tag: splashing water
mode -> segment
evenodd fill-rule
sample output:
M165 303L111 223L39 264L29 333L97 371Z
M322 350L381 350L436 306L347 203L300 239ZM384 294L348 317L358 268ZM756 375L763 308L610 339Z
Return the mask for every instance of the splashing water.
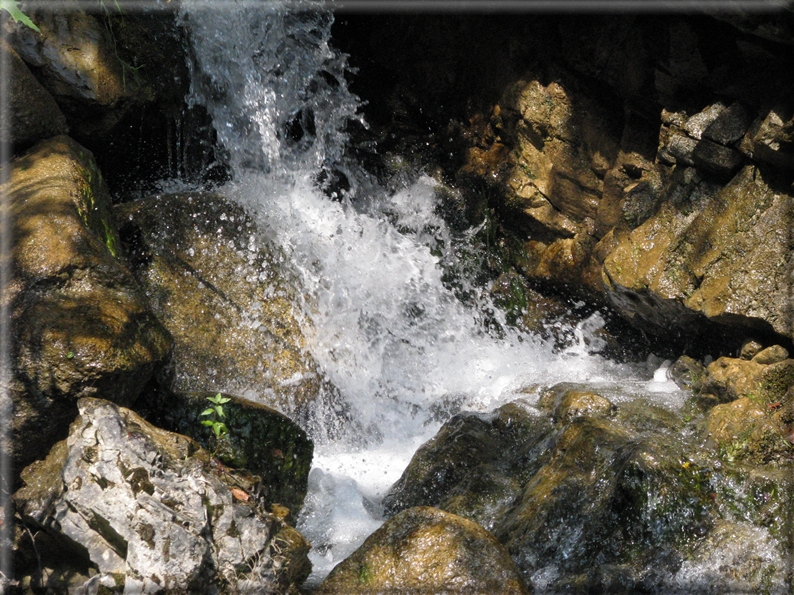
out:
M191 34L193 83L190 101L203 103L210 112L235 178L221 191L253 213L266 235L285 253L302 285L308 349L349 406L352 417L347 434L329 440L330 433L315 432L316 449L309 494L298 528L313 542L314 582L322 578L379 526L378 500L403 471L415 449L432 436L446 418L462 408L486 411L528 393L527 387L564 381L641 383L635 368L613 364L593 354L600 347L595 333L604 321L593 317L574 330L579 343L572 349L558 354L540 339L508 329L495 338L483 328L482 306L463 305L443 283L442 261L454 261L467 234L456 238L436 212L436 182L426 175L394 194L378 188L344 158L345 125L357 116L359 101L345 86L346 58L329 46L332 15L312 2L271 2L213 11L197 0L184 0L180 18ZM336 174L350 183L332 202L321 189Z

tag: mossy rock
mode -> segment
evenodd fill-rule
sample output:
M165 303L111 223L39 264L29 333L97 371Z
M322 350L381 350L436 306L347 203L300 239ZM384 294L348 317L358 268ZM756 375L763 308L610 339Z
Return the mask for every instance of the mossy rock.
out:
M149 379L169 356L172 343L169 333L155 317L134 277L121 261L120 248L108 192L91 153L67 136L57 136L39 144L12 162L2 193L9 198L11 222L13 276L5 294L11 309L15 382L11 385L15 409L12 452L16 469L44 456L55 441L65 436L67 426L77 414L76 400L84 396L98 396L125 405L133 404Z
M547 417L538 415L519 403L510 403L487 415L466 412L456 415L443 426L436 436L419 449L401 477L391 488L382 503L387 516L414 506L436 506L476 521L486 528L492 527L498 518L505 514L519 494L523 484L542 463L547 448L545 442L551 430L551 424Z
M618 404L615 419L636 432L645 434L656 433L669 434L667 433L678 434L686 423L686 419L691 419L690 415L683 415L678 411L673 411L667 408L649 403L646 399L641 398Z
M747 397L760 404L769 405L782 401L790 387L794 385L794 359L785 359L768 364L760 363L754 359L748 360L726 357L722 357L708 365L707 369L708 377L701 390L715 395L724 402L743 397Z
M639 434L615 421L599 418L581 418L564 427L554 443L551 457L524 487L521 499L495 529L495 533L507 547L527 577L549 566L557 567L558 574L550 588L562 589L579 574L585 585L593 585L592 571L605 565L615 564L623 567L630 589L639 589L645 569L655 566L669 573L676 568L688 547L708 532L716 516L708 467L696 460L691 460L675 436L656 431ZM583 587L573 592L588 592Z
M200 415L212 404L206 399L214 393L174 393L164 398L149 416L165 429L192 437L225 464L235 468L248 470L261 478L260 495L268 506L278 504L288 509L287 520L294 524L306 495L314 445L301 428L286 416L267 406L228 394L222 395L231 400L222 406L225 416L223 420L228 429L226 436L218 441L211 428L201 423L212 418Z
M524 595L528 593L521 575L507 552L492 535L476 523L429 506L407 509L388 521L374 533L349 557L337 566L316 591L317 595L376 595L390 593L405 595L421 595L429 593L466 593L510 595Z

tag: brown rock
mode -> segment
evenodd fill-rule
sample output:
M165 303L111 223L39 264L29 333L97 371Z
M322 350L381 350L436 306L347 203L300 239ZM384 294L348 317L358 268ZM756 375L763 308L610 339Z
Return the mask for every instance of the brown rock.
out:
M695 312L719 323L770 326L776 331L787 336L791 333L791 307L788 291L788 213L791 197L771 189L753 167L746 167L724 187L687 177L687 172L675 173L667 192L667 197L657 213L633 231L609 254L604 263L604 282L611 300L628 318L645 320L658 327L684 326L692 322Z
M122 235L130 247L134 273L147 294L158 317L174 338L175 390L183 392L224 391L260 400L303 421L339 395L304 348L304 338L295 304L295 288L279 265L280 255L263 241L254 241L258 234L255 224L240 207L218 195L198 193L158 196L120 205L117 209Z
M82 6L74 0L56 0L59 9L33 8L29 15L41 31L34 31L18 23L9 38L10 43L25 62L36 70L39 81L50 92L69 118L74 133L79 133L80 138L107 132L116 124L131 103L151 99L151 90L143 84L134 67L120 59L115 40L99 19L83 10Z
M12 426L14 443L12 452L18 468L44 455L55 440L61 437L76 414L76 399L86 396L98 396L123 404L133 403L157 366L163 363L171 347L170 337L154 316L130 271L118 260L119 241L103 180L89 152L67 137L59 136L38 145L11 164L9 179L2 191L8 198L13 228L13 277L3 296L11 307L15 381L12 392L15 410Z
M784 361L788 358L789 354L786 349L779 345L774 345L762 350L752 357L752 361L761 364L772 364Z
M316 591L317 595L337 595L399 593L403 595L421 595L429 593L467 593L482 595L526 594L527 590L519 572L506 550L495 538L476 523L432 507L418 507L404 511L392 519L367 539L359 549L336 567Z

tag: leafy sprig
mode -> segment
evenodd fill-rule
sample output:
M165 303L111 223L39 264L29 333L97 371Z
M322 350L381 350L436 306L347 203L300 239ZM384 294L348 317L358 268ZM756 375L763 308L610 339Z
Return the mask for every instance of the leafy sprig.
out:
M0 0L0 10L6 11L16 22L20 22L31 29L37 32L40 32L40 30L27 15L25 15L19 7L19 0Z
M222 440L228 433L228 428L222 420L226 418L226 414L222 406L232 400L222 396L220 392L213 397L206 398L213 405L205 410L199 415L202 417L209 417L209 419L202 420L201 424L211 428L213 433L218 441Z

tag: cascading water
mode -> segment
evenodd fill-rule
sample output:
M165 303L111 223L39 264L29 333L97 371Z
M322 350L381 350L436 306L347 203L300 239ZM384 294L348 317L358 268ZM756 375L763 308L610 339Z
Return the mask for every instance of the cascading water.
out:
M404 469L416 448L433 435L445 418L462 408L486 411L519 396L533 398L530 387L568 381L603 384L620 379L624 388L651 379L646 368L615 365L595 354L599 342L588 340L603 321L593 317L574 331L579 343L562 353L537 338L504 328L496 337L481 322L486 303L463 305L443 282L442 264L453 264L468 235L456 237L436 213L436 182L426 175L393 193L378 187L344 158L345 126L358 116L359 101L346 87L347 59L329 46L332 14L313 2L267 2L210 8L198 0L183 0L180 18L190 33L193 85L190 100L207 106L233 173L233 180L221 190L253 214L269 239L285 253L301 285L310 351L349 408L346 430L336 433L319 431L327 420L314 420L315 457L308 498L298 527L313 544L314 581L320 579L379 526L378 500ZM681 399L674 387L660 379L660 399Z

